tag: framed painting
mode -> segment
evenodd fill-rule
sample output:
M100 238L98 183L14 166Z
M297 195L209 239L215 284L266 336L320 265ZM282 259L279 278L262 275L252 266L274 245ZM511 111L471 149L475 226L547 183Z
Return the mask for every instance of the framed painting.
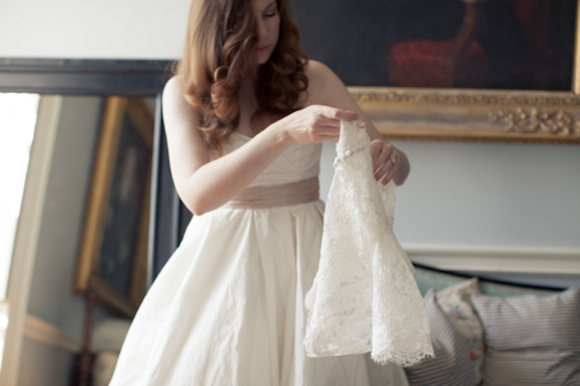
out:
M88 288L92 276L94 276L92 287L96 302L104 308L117 314L132 317L146 292L147 255L151 169L154 119L151 109L143 98L107 97L104 106L100 136L95 158L91 185L86 210L84 227L81 241L74 287L77 292L84 293Z
M369 115L381 133L390 139L412 139L580 143L580 83L577 62L580 43L578 39L579 0L404 0L383 1L363 0L356 2L344 0L295 0L294 9L304 45L310 57L326 64L344 81L360 105Z

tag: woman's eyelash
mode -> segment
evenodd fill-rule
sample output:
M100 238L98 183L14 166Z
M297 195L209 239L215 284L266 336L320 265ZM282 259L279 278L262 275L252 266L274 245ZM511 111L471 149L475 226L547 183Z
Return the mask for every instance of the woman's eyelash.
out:
M272 17L276 15L276 11L272 11L272 12L267 13L263 16L268 17Z

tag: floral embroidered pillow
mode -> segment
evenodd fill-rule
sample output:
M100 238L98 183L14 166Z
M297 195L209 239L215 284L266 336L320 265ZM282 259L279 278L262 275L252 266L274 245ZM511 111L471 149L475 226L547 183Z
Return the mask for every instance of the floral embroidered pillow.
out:
M481 322L475 313L470 301L471 295L480 293L477 278L470 279L440 291L436 295L437 301L442 309L449 317L452 323L466 340L469 350L468 354L473 364L478 384L481 380L481 371L483 364L485 350L483 340L483 328Z

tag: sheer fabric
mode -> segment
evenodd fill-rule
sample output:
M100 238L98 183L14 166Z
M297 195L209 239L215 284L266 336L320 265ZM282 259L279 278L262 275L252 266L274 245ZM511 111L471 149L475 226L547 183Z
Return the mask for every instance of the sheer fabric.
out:
M391 180L385 187L375 181L372 170L369 139L362 121L342 122L340 138L336 148L335 173L328 197L324 220L319 269L305 301L308 312L305 346L308 355L316 357L366 353L370 351L372 359L381 364L391 362L404 366L410 366L434 355L424 303L414 278L414 268L392 231L396 186Z

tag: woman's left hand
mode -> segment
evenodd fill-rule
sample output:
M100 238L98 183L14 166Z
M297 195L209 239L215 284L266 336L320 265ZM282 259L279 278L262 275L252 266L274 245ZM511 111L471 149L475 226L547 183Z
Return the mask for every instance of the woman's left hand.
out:
M370 149L373 171L376 180L385 185L395 176L400 165L400 156L396 148L389 143L380 139L376 139L371 142Z

